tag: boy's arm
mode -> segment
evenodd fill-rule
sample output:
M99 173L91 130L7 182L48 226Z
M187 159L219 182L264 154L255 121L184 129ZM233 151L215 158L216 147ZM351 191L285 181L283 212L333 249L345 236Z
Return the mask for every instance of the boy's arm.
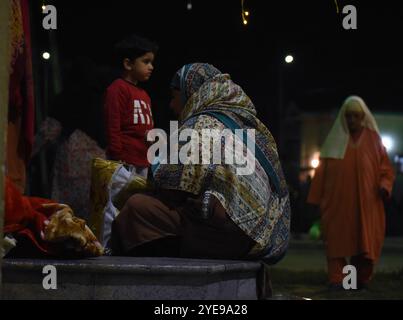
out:
M105 103L104 107L105 115L105 125L107 145L107 151L108 157L114 160L122 160L121 151L122 153L121 130L121 122L120 107L125 103L123 94L114 88L109 88L106 93L105 98Z

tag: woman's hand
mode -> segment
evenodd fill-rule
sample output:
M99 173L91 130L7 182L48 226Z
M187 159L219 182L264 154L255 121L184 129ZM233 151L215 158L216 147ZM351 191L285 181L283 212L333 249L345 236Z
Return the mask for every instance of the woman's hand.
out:
M202 200L198 198L194 198L188 197L185 202L183 208L184 213L195 217L201 217L202 213Z
M207 220L213 216L214 207L215 201L214 203L215 198L211 193L207 195L205 192L201 197L197 198L188 197L185 202L183 209L185 213L190 215L199 219Z

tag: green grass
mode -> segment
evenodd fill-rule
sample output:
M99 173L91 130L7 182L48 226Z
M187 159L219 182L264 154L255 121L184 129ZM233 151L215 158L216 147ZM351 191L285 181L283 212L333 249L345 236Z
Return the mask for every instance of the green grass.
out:
M390 300L403 299L403 269L396 272L377 272L370 284L368 289L360 291L354 290L350 290L334 292L327 291L327 274L323 271L301 271L282 269L276 267L272 267L271 274L273 293L275 297L283 296L285 298L306 298L318 300L338 299L349 300L357 299L362 300Z

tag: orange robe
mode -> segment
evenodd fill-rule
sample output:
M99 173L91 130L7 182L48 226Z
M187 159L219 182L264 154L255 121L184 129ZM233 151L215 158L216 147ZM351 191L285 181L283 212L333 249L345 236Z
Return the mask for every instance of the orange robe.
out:
M321 222L328 258L349 257L362 254L367 258L376 262L380 256L385 234L385 215L383 202L379 192L381 187L385 188L391 195L395 175L385 149L378 134L374 131L365 128L356 142L350 137L344 159L322 159L313 179L308 197L308 203L319 205L321 213Z

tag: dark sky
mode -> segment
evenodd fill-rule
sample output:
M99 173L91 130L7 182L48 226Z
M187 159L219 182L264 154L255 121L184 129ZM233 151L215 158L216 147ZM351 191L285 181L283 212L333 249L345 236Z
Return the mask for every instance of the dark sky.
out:
M186 0L76 1L56 0L52 2L58 10L58 29L56 33L63 71L78 56L87 57L99 66L109 65L111 45L126 35L135 33L154 39L160 46L153 78L145 86L159 108L167 108L166 104L169 98L168 86L172 74L185 63L199 61L212 63L222 71L230 73L234 81L241 85L254 102L263 120L270 123L276 116L279 82L279 68L283 68L284 84L284 102L294 101L299 108L305 111L320 111L337 107L348 94L359 94L366 100L370 108L377 111L401 111L403 86L403 51L401 44L403 25L403 10L398 6L399 1L369 1L337 0L340 10L347 4L355 5L358 12L358 30L344 30L342 26L343 13L337 14L334 0L280 1L258 0L245 0L245 6L251 14L249 23L246 27L241 24L241 0L192 0L193 10L186 10ZM283 60L286 53L292 53L296 61L291 65L284 65ZM45 30L39 32L39 46L47 46Z

